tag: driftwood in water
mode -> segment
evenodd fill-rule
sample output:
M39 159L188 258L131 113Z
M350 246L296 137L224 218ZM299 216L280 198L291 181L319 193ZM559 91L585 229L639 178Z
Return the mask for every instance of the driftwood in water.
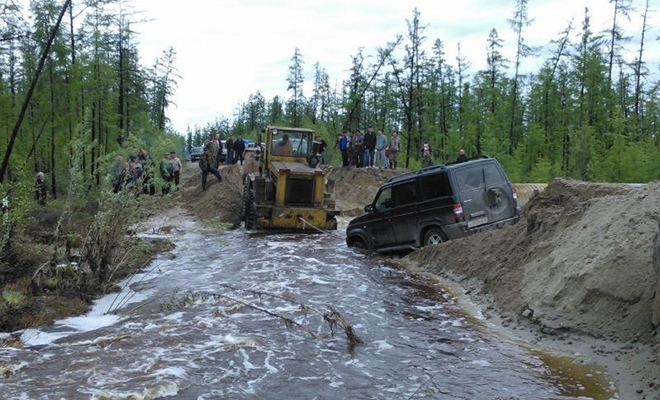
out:
M363 342L360 338L354 331L351 325L338 310L328 305L328 311L324 312L318 309L293 298L265 292L253 289L240 288L226 284L219 283L219 286L235 292L246 292L258 297L268 297L277 299L294 304L298 305L300 309L305 315L309 312L319 315L328 323L331 330L331 334L334 334L335 329L339 328L345 333L350 345L353 346ZM202 293L215 298L221 298L229 300L283 320L288 329L289 327L296 326L308 333L314 338L319 339L320 337L313 332L309 327L290 318L242 300L224 294L216 293Z

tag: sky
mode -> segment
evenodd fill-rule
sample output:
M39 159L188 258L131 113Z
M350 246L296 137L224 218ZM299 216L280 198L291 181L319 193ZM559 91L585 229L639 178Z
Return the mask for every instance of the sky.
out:
M311 96L315 62L329 73L331 84L341 86L341 82L349 76L351 58L361 46L370 63L375 61L376 49L394 40L398 34L407 34L407 21L412 20L413 9L418 8L426 40L423 45L428 55L436 38L444 42L447 61L455 66L459 42L462 54L472 64L467 73L472 74L485 67L487 37L494 27L503 41L502 53L510 60L515 60L516 37L507 20L513 17L516 0L421 0L415 1L381 0L189 0L184 2L171 0L133 0L130 5L150 20L136 25L138 47L145 65L150 65L167 47L172 46L177 53L175 65L181 78L167 114L173 127L182 133L195 125L203 126L223 116L232 119L238 104L247 100L249 95L258 91L268 100L277 95L289 98L286 79L295 47L299 47L304 62L305 84L304 95ZM585 7L589 8L593 32L611 30L613 7L608 0L529 0L528 16L534 21L523 31L527 44L541 47L541 55L553 48L549 41L557 38L574 18L572 40L580 33ZM660 70L660 17L656 1L651 1L657 7L646 22L651 28L646 37L646 58L648 68L658 77ZM632 37L624 54L626 60L633 60L639 48L644 0L633 0L634 11L621 24L626 34ZM537 72L546 56L525 62L523 68L530 72Z

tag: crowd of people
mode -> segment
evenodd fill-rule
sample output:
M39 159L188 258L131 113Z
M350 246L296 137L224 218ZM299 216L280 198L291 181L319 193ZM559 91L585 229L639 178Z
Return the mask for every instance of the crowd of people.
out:
M369 126L366 133L363 134L360 130L352 131L344 131L338 136L336 145L340 151L342 156L342 166L353 166L361 168L373 167L394 169L398 167L398 157L401 147L401 139L397 131L393 131L389 141L387 137L380 129L374 134L373 127ZM421 153L422 167L428 167L434 165L431 146L427 141L422 146ZM464 149L460 149L456 162L464 162L468 160L466 155Z
M119 192L123 188L130 185L137 187L145 194L155 194L155 183L154 181L156 168L153 159L149 157L144 149L139 149L136 155L129 155L126 162L122 155L118 155L110 171L114 193ZM175 150L168 153L164 153L158 167L159 175L163 182L161 193L164 195L170 192L173 187L178 187L180 180L180 175L183 165Z
M369 126L367 132L363 134L360 130L349 132L345 131L338 135L337 144L342 156L342 165L360 167L397 168L398 164L398 156L401 145L401 141L396 131L393 132L389 140L381 130L374 133L372 126Z

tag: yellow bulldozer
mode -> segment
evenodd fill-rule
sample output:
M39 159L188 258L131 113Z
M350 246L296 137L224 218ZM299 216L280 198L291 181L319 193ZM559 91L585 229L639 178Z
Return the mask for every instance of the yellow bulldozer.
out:
M257 140L257 146L247 151L244 169L244 182L242 200L242 216L247 230L264 229L287 230L315 232L321 230L333 230L337 228L336 216L340 213L336 210L333 196L334 182L326 180L325 171L319 167L318 149L321 143L315 140L315 132L309 129L269 126L262 130L264 144L260 136Z

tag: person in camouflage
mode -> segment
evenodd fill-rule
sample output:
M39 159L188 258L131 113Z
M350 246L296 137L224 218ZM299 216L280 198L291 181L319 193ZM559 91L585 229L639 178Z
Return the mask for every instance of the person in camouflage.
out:
M220 149L219 140L219 135L215 134L210 136L207 146L209 150L209 154L211 163L211 166L217 169L219 162L218 153Z
M39 171L36 175L36 179L35 196L36 199L40 205L45 205L46 200L47 196L47 186L44 179L44 173Z
M206 190L207 182L207 177L209 173L211 173L216 176L219 183L222 179L217 167L216 169L213 164L214 160L212 156L208 145L204 147L204 152L200 158L198 163L200 168L202 172L202 190Z
M397 164L398 156L400 150L401 144L401 140L396 131L394 131L391 138L389 147L390 151L390 168L395 169L397 168Z

